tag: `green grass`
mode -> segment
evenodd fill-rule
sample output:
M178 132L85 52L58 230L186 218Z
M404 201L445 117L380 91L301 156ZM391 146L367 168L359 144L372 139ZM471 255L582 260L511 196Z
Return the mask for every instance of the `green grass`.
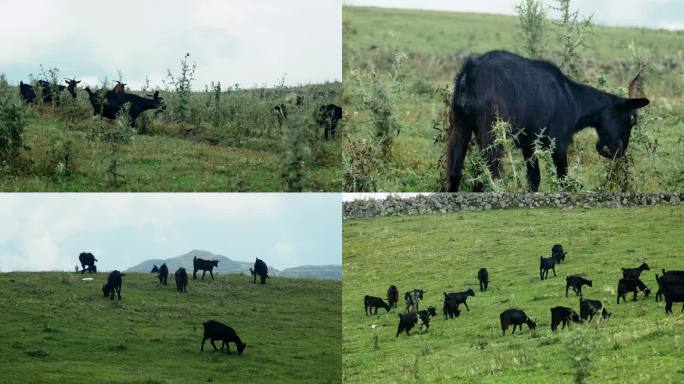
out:
M218 113L213 108L211 91L191 93L188 122L178 123L174 112L178 102L176 93L167 90L160 93L167 103L167 111L153 117L152 112L146 112L137 124L146 123L151 134L133 134L131 143L119 146L116 171L122 176L117 184L111 181L107 171L112 158L110 144L93 137L92 109L83 90L79 90L77 101L68 107L59 107L54 111L48 107L23 106L27 117L23 137L25 148L22 156L31 162L17 172L0 169L0 190L5 191L218 191L283 191L289 189L286 180L282 177L289 151L288 136L302 130L313 136L309 142L302 144L306 155L301 163L304 189L308 191L341 191L340 152L338 140L323 141L323 129L315 123L313 113L318 104L334 103L340 84L330 83L283 89L229 90L222 93ZM287 102L295 92L306 96L303 107L289 106L289 120L280 128L272 109L274 105ZM58 144L71 142L68 152L72 169L67 174L56 171L65 151ZM18 103L18 90L9 86L5 92ZM105 132L114 129L114 123L105 120ZM214 121L216 114L220 115L219 124ZM67 117L70 112L74 117L71 122Z
M248 275L223 275L214 280L191 280L186 294L177 294L172 277L167 287L157 286L154 274L128 273L123 278L122 301L103 298L101 288L107 274L85 275L70 273L47 272L43 273L0 273L0 321L3 325L0 329L0 369L5 383L161 383L218 382L294 382L325 383L340 382L341 369L340 344L340 282L283 278L270 280L265 286L251 284ZM208 341L201 353L202 322L211 319L231 325L248 346L239 357L233 344L231 355L215 352ZM81 277L94 277L95 281L81 281Z
M680 314L681 304L674 304L674 315L665 315L663 302L655 303L653 296L617 305L615 293L622 267L638 266L644 260L653 268L642 274L642 280L655 292L656 284L654 274L662 268L684 270L684 241L681 235L684 206L659 206L646 208L610 208L555 210L551 209L501 210L433 215L388 217L345 221L343 227L343 287L342 291L343 377L344 382L421 382L508 383L512 382L573 383L569 343L575 337L591 347L591 382L614 383L684 382L682 335L684 331L684 315ZM571 290L569 298L564 297L565 275L581 273L593 280L593 287L582 289L586 298L601 300L612 314L611 318L598 324L582 324L554 333L550 331L550 308L559 304L578 309L578 299ZM427 333L395 336L404 291L422 287L427 292L420 308L433 305L439 309ZM526 328L519 334L502 336L498 314L510 307L519 307L538 322L535 333ZM395 284L400 290L400 308L366 317L363 310L363 296L367 294L384 297L389 284ZM463 307L461 315L457 320L444 320L441 309L444 291L463 291L469 287L476 291L476 296L469 299L470 312ZM549 256L552 244L562 243L568 254L566 262L556 267L558 276L539 281L539 256ZM480 294L476 275L480 267L486 267L490 274L490 290ZM374 349L374 335L378 336L378 349Z
M343 11L343 59L345 130L349 141L374 140L373 115L364 100L374 87L366 76L373 67L381 85L389 96L389 104L402 129L394 139L392 156L373 168L371 175L378 191L438 191L443 185L443 167L440 159L444 152L444 141L435 142L435 137L443 127L444 95L452 90L453 78L460 69L464 57L494 49L504 49L520 53L517 17L500 15L355 7L344 6ZM634 64L635 53L650 63L645 73L645 94L652 102L641 114L640 124L633 132L628 153L633 160L630 170L631 178L628 188L633 191L674 191L684 189L684 153L681 149L684 124L684 32L596 26L587 38L587 48L582 54L582 82L624 95L629 81L635 75ZM588 128L575 136L570 152L570 176L581 181L583 191L620 190L618 186L605 181L615 166L611 162L600 157L594 149L597 137L594 129ZM561 44L549 33L547 58L557 63ZM541 191L554 191L558 189L543 167ZM507 185L503 190L514 191L527 188L522 170L522 185ZM524 169L520 150L513 149L515 162ZM406 56L397 66L395 58L397 52ZM599 86L599 77L605 78L606 86ZM652 154L646 148L655 144L657 148Z

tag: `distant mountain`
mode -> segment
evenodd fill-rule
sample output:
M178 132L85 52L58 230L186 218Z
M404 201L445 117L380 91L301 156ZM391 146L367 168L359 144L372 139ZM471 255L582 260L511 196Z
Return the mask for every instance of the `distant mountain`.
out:
M283 277L302 278L322 279L335 280L341 280L342 270L340 265L306 265L285 269L279 273Z
M178 268L183 267L191 274L193 269L193 258L195 257L207 260L219 260L219 266L213 270L219 273L242 273L249 274L249 268L253 267L253 262L236 261L222 255L214 254L208 251L202 250L193 250L186 254L167 259L154 259L146 260L126 270L129 272L150 272L154 265L160 266L162 263L166 263L169 269L170 273L174 273ZM341 280L341 265L309 266L301 266L287 269L280 271L269 265L269 275L296 278L327 279L332 280Z

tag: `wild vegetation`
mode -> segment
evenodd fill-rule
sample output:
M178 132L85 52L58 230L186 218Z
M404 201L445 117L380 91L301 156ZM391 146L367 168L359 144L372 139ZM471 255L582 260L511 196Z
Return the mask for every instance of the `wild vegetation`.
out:
M0 273L0 305L3 309L0 351L0 369L3 373L3 382L64 383L121 383L258 382L327 383L340 382L341 373L340 338L340 283L335 281L273 278L264 286L252 284L250 275L220 275L214 280L190 280L186 293L177 293L173 276L169 277L168 286L159 286L156 274L127 272L123 278L122 301L104 298L100 288L106 279L107 273L79 274L62 272L28 273ZM241 356L236 354L235 345L231 345L232 354L215 352L208 341L200 353L204 321L212 319L233 327L247 347ZM94 281L82 281L84 277L93 277Z
M147 98L157 89L164 100L165 109L146 112L136 120L135 129L131 129L125 111L114 121L93 116L93 109L83 88L78 88L76 100L63 91L59 101L43 102L27 105L20 100L18 87L9 85L4 76L0 77L0 190L9 191L340 191L342 182L339 140L323 140L324 128L317 122L316 113L321 104L339 104L340 83L313 84L294 87L285 86L284 81L273 87L243 88L240 84L226 85L218 82L205 85L203 91L197 91L194 74L202 69L194 66L187 55L182 59L179 70L170 70L160 90L147 85L133 92ZM55 90L62 79L57 68L53 68L32 77L34 85L37 79L47 79ZM286 104L288 115L281 126L273 107ZM90 89L95 93L112 89L112 84L106 81L99 87ZM303 97L301 105L296 104L298 94Z
M342 330L343 382L431 382L488 383L532 382L537 383L621 383L682 382L684 375L680 362L684 353L681 344L684 321L680 303L673 305L673 315L666 315L663 301L655 303L654 294L657 287L654 275L662 269L684 270L684 241L680 235L684 208L679 205L638 208L552 209L517 209L348 220L343 223L343 245ZM565 297L565 276L579 273L593 281L593 286L581 289L585 298L601 300L612 315L609 319L589 324L571 324L570 329L551 331L551 306L567 306L579 312L579 299L572 291ZM420 308L438 307L437 317L431 320L429 331L419 335L416 327L410 336L395 337L405 291L420 288L426 290ZM641 273L641 279L654 292L646 299L640 292L638 301L616 304L617 284L622 275L621 267L637 267L646 261L652 270ZM518 307L538 323L533 332L524 325L522 332L502 334L498 315L506 309ZM387 313L382 308L377 315L365 316L363 306L364 294L383 297L391 284L397 285L400 299L397 308ZM454 320L445 320L442 312L443 292L461 292L469 288L475 290L475 296L468 298L469 312L462 305L460 316ZM541 281L539 273L540 256L549 257L554 243L561 243L567 254L563 263L555 266L557 275ZM479 292L477 273L483 266L489 271L489 286L486 292Z
M556 1L554 9L539 7L537 0L520 1L517 16L355 7L343 6L343 59L345 130L342 146L344 188L348 191L437 191L445 189L445 149L449 119L448 109L455 76L467 56L497 49L507 50L527 56L541 57L558 65L570 78L606 91L626 96L628 83L642 67L643 91L651 101L648 107L639 111L639 124L633 129L627 156L611 160L602 158L594 149L597 137L595 130L587 129L578 134L569 150L569 174L566 183L557 183L550 150L540 148L537 152L542 172L540 191L673 191L684 189L684 151L680 150L684 137L684 32L638 28L622 28L593 25L591 19L583 18L567 0ZM461 191L470 190L482 184L487 191L526 191L525 164L519 149L514 147L507 123L502 121L497 132L505 151L501 180L491 180L477 150L468 152Z

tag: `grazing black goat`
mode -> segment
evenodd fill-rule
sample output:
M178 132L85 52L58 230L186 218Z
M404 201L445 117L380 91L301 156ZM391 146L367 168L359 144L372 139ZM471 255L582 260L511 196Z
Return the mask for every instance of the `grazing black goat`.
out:
M395 309L399 298L399 292L396 286L394 285L390 285L387 291L387 300L389 305L394 307Z
M419 307L419 303L423 298L425 291L421 289L414 289L413 291L407 292L404 294L406 309L407 311L412 310L418 311Z
M566 298L568 295L568 290L571 286L576 294L577 295L582 296L582 286L585 285L592 287L592 280L589 280L577 275L571 275L566 277Z
M579 316L573 309L566 307L561 306L551 307L552 322L551 320L551 330L556 331L558 325L562 323L562 329L564 329L571 321L577 323L582 322Z
M268 267L266 263L262 260L258 258L256 258L253 268L250 268L250 272L253 277L253 283L256 284L256 278L258 274L261 284L265 284L267 279L269 279L268 272Z
M486 268L481 268L478 272L477 276L478 278L480 288L480 292L487 291L488 287L489 279L489 274Z
M637 291L639 290L643 291L645 296L648 297L651 291L639 278L623 278L619 280L617 290L617 303L619 304L621 297L626 304L626 294L629 292L633 292L633 301L637 301Z
M317 111L316 116L316 122L320 125L324 127L324 135L325 139L330 139L334 138L336 134L336 130L338 123L342 118L342 108L336 105L332 104L325 105L320 105Z
M210 339L211 344L215 351L219 351L214 343L215 340L222 340L221 351L223 351L224 344L227 348L227 353L230 354L230 348L229 343L234 342L237 346L238 354L242 354L247 345L248 344L242 342L242 341L236 333L234 329L217 321L210 320L203 323L204 333L201 348L202 352L206 339Z
M364 298L364 309L367 316L369 315L368 310L370 307L370 314L377 314L378 308L384 308L389 313L391 306L383 301L382 298L366 295ZM375 313L373 313L373 309L375 309Z
M168 268L164 262L159 269L159 278L160 284L166 286L167 284L168 272L169 274Z
M540 257L540 276L541 280L547 279L548 277L548 271L550 268L553 272L555 278L556 275L555 268L555 261L553 257L548 258L544 258L544 256Z
M126 275L121 273L117 270L113 270L108 276L106 284L103 285L102 289L104 298L109 295L111 300L115 299L114 298L115 290L119 300L121 300L122 277Z
M512 334L514 334L516 326L522 331L522 324L527 324L530 330L534 330L536 327L536 322L528 317L522 310L513 308L514 309L508 309L504 311L500 314L500 322L502 331L504 335L510 324L514 325L513 326Z
M650 270L650 268L647 263L642 263L639 267L635 268L622 268L623 274L623 278L639 278L642 271L646 270Z
M109 119L115 119L118 113L123 109L125 105L129 105L128 115L132 128L136 126L136 119L144 112L152 109L163 110L165 107L163 98L159 97L159 91L155 92L152 99L145 98L134 94L126 93L120 93L113 91L108 91L101 95L101 92L96 93L91 91L87 86L85 89L89 96L89 100L94 110L94 115L100 115Z
M459 317L461 312L458 308L458 304L454 298L449 296L444 291L444 296L443 311L445 319L449 318L453 319Z
M196 279L196 274L198 270L203 270L202 280L205 276L206 272L208 270L213 281L213 268L218 266L219 260L206 260L199 258L199 259L195 257L193 259L193 279Z
M187 293L188 277L187 273L185 269L185 268L180 267L174 274L176 286L177 286L177 291L183 293L183 292Z
M587 320L591 321L596 315L600 322L600 318L607 319L611 316L611 313L607 311L601 302L597 300L592 300L580 298L580 316L582 320Z
M552 258L555 260L556 264L561 264L565 259L566 253L563 249L562 245L560 244L554 244L552 248Z
M658 286L658 290L656 293L656 302L662 300L662 289L663 283L667 284L678 285L684 285L684 271L665 271L665 269L662 269L662 276L655 275Z
M470 296L474 297L475 295L474 291L470 288L466 291L460 292L445 293L445 296L451 299L456 303L457 307L461 304L465 305L465 306L468 312L469 308L467 304L467 298Z
M415 312L401 313L399 315L399 323L396 335L397 338L403 330L408 335L410 335L409 331L418 323L420 324L419 332L422 332L424 326L426 331L429 327L430 317L436 316L436 310L434 306L430 306L425 310Z
M158 273L159 271L158 267L155 265L153 265L153 267L151 271L149 272L152 273Z
M97 269L94 262L98 261L92 253L88 252L81 252L79 255L79 260L81 264L82 268L82 275L86 270L86 266L89 273L96 273Z

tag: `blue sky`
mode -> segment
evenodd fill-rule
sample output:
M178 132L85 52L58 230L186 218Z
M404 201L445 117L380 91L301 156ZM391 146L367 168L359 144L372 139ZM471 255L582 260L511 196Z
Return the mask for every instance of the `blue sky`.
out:
M76 77L92 85L106 78L117 79L119 69L123 74L124 82L137 89L148 75L153 85L160 85L168 67L176 74L181 59L188 51L198 67L193 87L200 90L211 81L220 81L225 85L241 84L243 88L262 84L275 85L285 75L286 84L294 84L341 80L341 0L122 0L106 3L88 0L0 0L0 11L3 20L0 26L0 72L4 72L12 84L28 78L28 74L39 74L41 63L47 68L58 67L64 77Z
M83 251L92 251L99 260L98 268L102 270L126 269L146 259L175 257L194 249L203 249L238 260L253 261L255 257L265 258L273 267L280 269L307 264L341 264L341 194L329 193L276 194L264 193L206 194L202 193L186 194L127 193L87 194L0 194L0 271L72 270L78 262L78 254Z
M684 30L684 1L680 0L571 0L572 9L579 9L581 14L586 16L594 14L593 20L597 23L612 26L636 26L650 28L659 28ZM343 0L344 4L374 6L394 8L428 9L441 10L506 14L515 14L515 5L520 4L522 0L488 0L484 1L462 0ZM542 0L546 5L556 5L556 1L548 0Z

